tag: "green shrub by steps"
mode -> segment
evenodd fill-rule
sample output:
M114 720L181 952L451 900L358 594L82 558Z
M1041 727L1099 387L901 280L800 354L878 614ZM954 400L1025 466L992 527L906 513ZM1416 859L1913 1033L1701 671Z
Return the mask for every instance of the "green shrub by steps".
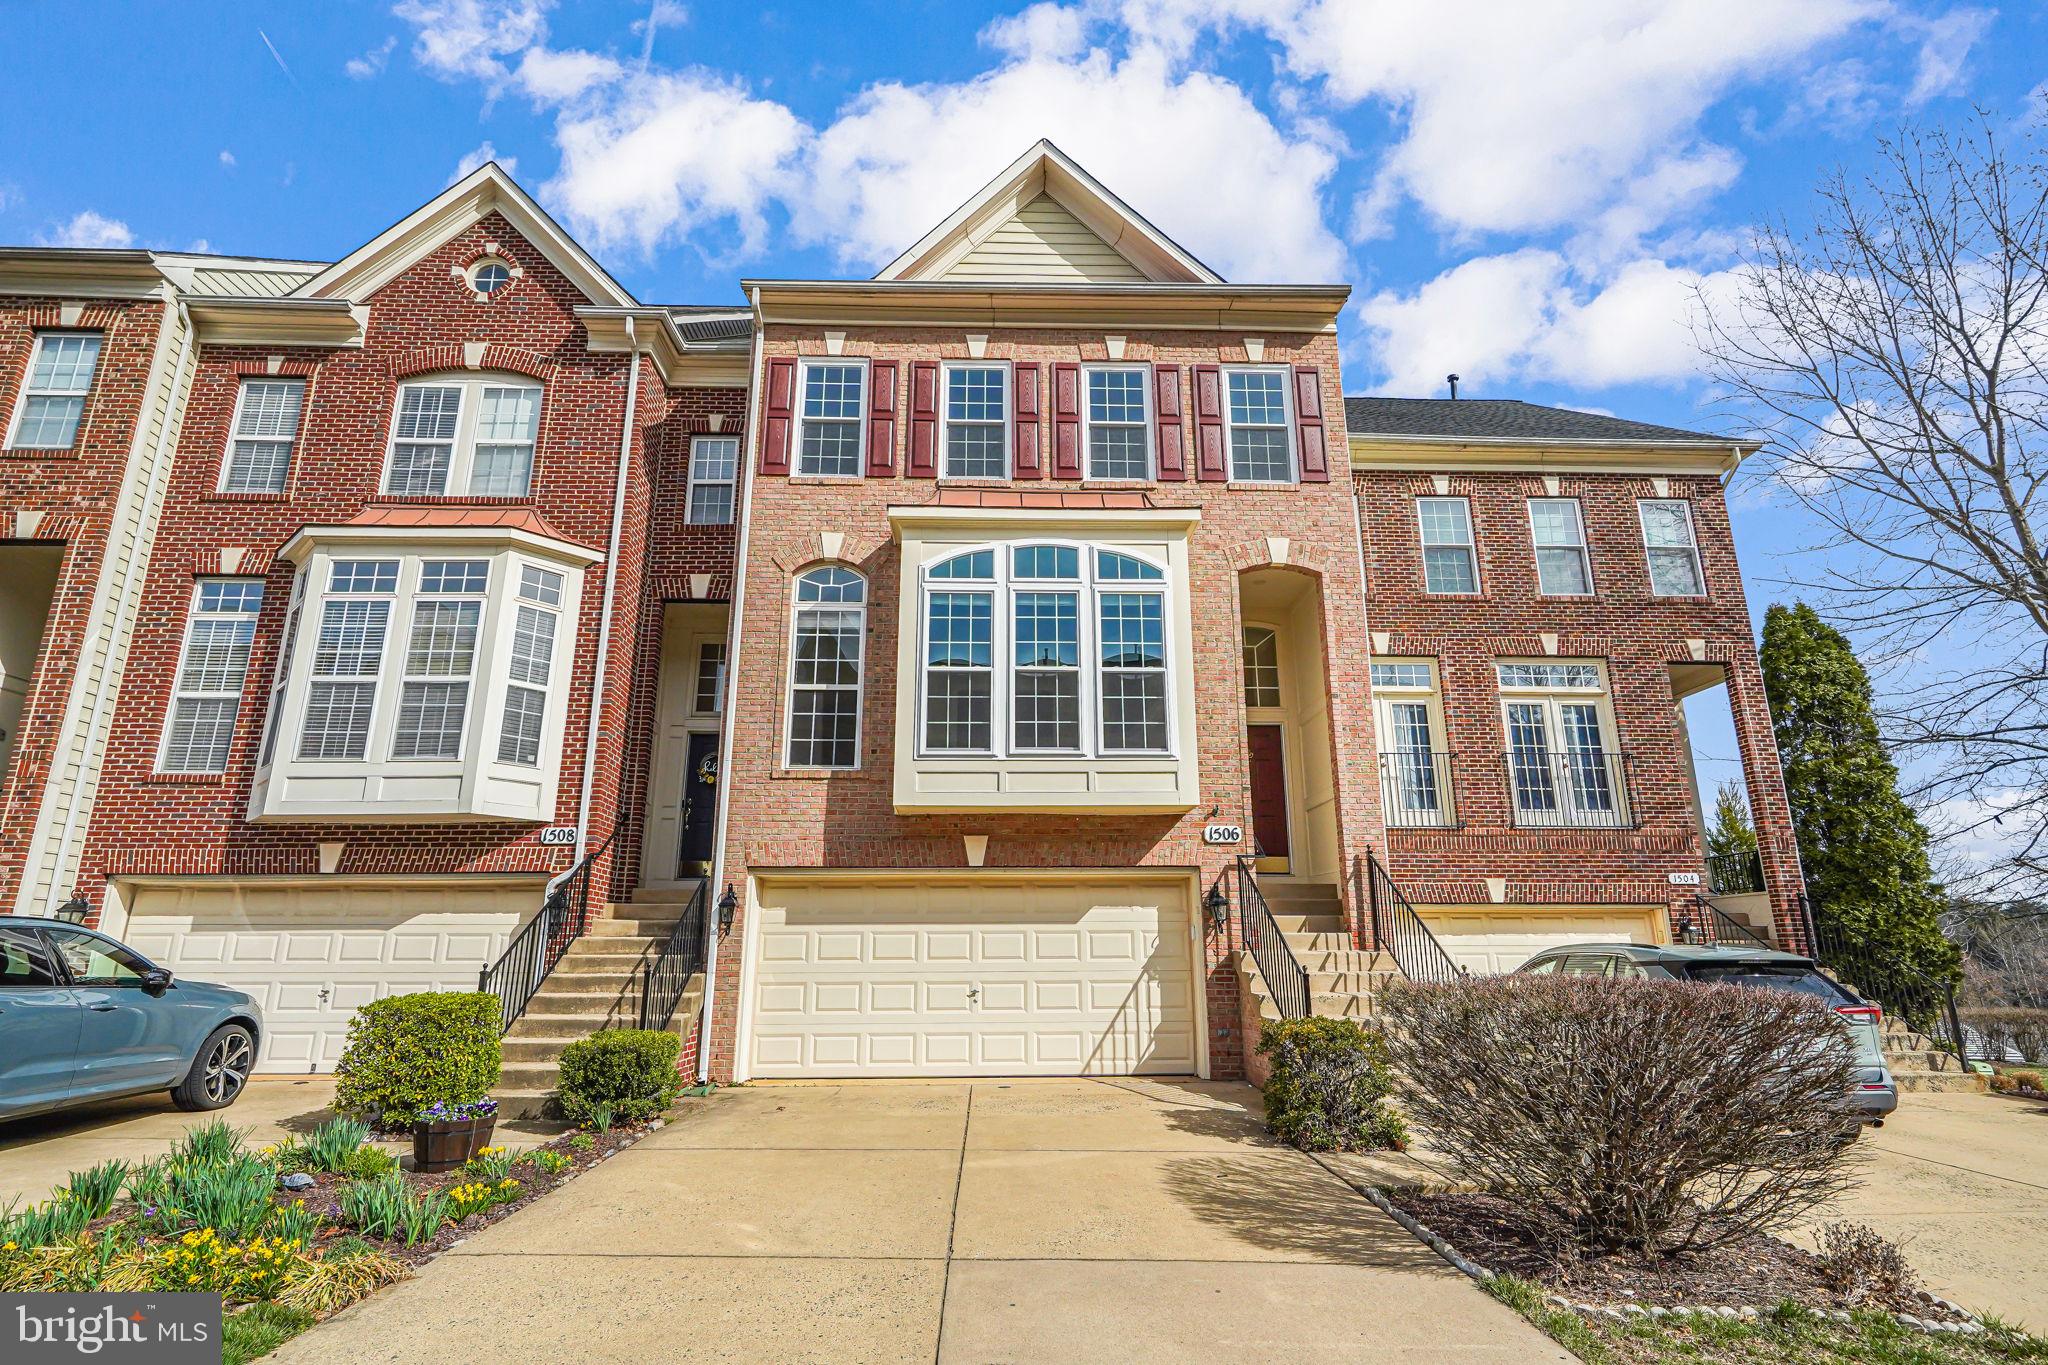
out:
M364 1118L386 1130L408 1126L433 1102L466 1103L484 1099L499 1080L501 1003L496 995L474 992L429 992L383 998L359 1008L350 1021L345 1051L337 1067L336 1110Z
M665 1030L604 1030L571 1044L561 1054L558 1100L566 1118L588 1127L605 1110L613 1121L647 1120L664 1113L675 1101L680 1089L678 1066L681 1039Z
M1378 1032L1347 1018L1311 1017L1265 1022L1258 1051L1271 1059L1271 1073L1265 1088L1267 1125L1275 1135L1307 1151L1356 1150L1405 1146L1407 1135L1403 1120L1385 1102L1392 1089L1384 1041Z

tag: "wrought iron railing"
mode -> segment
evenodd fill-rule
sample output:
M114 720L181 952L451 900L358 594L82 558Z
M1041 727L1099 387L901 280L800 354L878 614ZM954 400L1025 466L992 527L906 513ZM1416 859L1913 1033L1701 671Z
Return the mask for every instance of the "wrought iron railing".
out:
M581 935L586 924L593 867L611 843L610 835L567 873L549 883L540 912L518 932L498 959L480 972L478 991L497 995L501 1002L501 1032L509 1029L525 1011L532 998L567 949Z
M1706 897L1694 894L1691 906L1676 910L1673 915L1677 937L1684 944L1722 947L1775 949L1776 945L1715 905Z
M1592 749L1557 751L1525 749L1503 755L1513 810L1513 822L1518 827L1549 828L1628 828L1633 826L1627 777L1628 755Z
M1453 795L1453 756L1447 752L1423 750L1393 750L1379 755L1384 821L1390 827L1419 828L1442 828L1455 826Z
M1285 1018L1305 1018L1310 1012L1308 974L1287 943L1256 880L1252 857L1240 856L1235 860L1241 933L1245 948L1251 952L1277 1008Z
M1993 1048L1981 1033L1965 1027L1958 1016L1954 979L1921 972L1883 959L1856 940L1826 914L1818 913L1812 899L1802 892L1801 906L1814 956L1826 972L1849 989L1881 1007L1890 1020L1926 1038L1929 1050L1953 1054L1960 1069L1973 1058L1991 1062Z
M1367 896L1375 943L1392 957L1395 963L1409 980L1428 982L1456 981L1467 973L1455 963L1375 856L1369 850L1366 855Z
M663 944L642 967L638 1027L642 1029L665 1029L691 979L704 969L708 879L702 879Z
M1749 849L1731 853L1710 855L1706 858L1708 886L1715 894L1730 895L1762 892L1765 888L1762 860L1759 849Z

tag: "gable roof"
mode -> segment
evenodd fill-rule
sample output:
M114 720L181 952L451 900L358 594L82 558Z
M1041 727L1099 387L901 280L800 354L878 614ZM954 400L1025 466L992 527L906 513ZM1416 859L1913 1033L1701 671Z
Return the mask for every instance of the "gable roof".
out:
M1344 399L1347 430L1352 438L1492 443L1549 442L1629 445L1754 446L1754 440L1692 431L1509 399L1426 399L1348 396Z
M1003 260L1002 243L990 243L1001 232L1012 246L1024 246L1034 259L1051 258L1055 266L1076 269L1069 279L1116 278L1079 273L1070 254L1085 258L1093 269L1108 271L1116 259L1131 267L1127 280L1180 284L1223 284L1221 277L1143 218L1048 140L1042 139L873 278L878 281L927 281L957 277L951 272L972 254L978 257L971 279L1045 279L1046 275L1018 269L1019 259ZM1030 251L1030 238L1045 244L1048 233L1062 240L1063 252ZM1078 236L1056 219L1069 220L1084 231ZM1040 199L1050 199L1058 214L1038 205ZM1091 235L1099 247L1084 240Z
M495 161L485 163L376 237L294 289L291 298L363 298L490 213L499 213L595 304L637 307L637 300L560 227Z

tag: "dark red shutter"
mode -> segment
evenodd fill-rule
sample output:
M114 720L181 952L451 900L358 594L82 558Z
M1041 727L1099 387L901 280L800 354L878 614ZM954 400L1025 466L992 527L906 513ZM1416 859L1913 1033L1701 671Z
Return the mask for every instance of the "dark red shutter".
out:
M936 478L936 451L938 416L938 363L929 361L916 361L911 364L911 399L909 452L905 471L908 477Z
M1228 468L1223 413L1223 386L1220 366L1198 365L1192 368L1196 444L1197 476L1201 481L1228 481Z
M1300 477L1303 482L1329 482L1330 476L1321 402L1319 369L1311 366L1301 366L1294 369L1295 393Z
M1035 364L1019 364L1014 366L1015 414L1013 473L1017 479L1037 479L1043 476L1040 440L1039 399L1039 366Z
M1187 473L1183 433L1180 378L1179 367L1172 365L1156 365L1155 370L1155 406L1157 441L1157 477L1163 481L1184 481Z
M1080 446L1080 368L1077 363L1054 363L1053 370L1054 425L1054 446L1053 477L1060 479L1079 479L1083 476Z
M893 474L894 446L897 397L897 361L873 361L871 365L871 385L866 462L866 472L869 477L889 477Z
M768 361L763 438L759 461L760 472L764 475L788 475L790 468L790 451L792 407L796 362L793 358L775 358Z

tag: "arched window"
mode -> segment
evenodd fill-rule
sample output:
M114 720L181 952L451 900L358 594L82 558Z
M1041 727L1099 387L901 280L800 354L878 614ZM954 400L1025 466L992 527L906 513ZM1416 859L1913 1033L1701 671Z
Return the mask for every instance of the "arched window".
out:
M824 565L802 572L795 581L787 762L790 767L857 768L865 630L866 583L858 573L841 565Z

